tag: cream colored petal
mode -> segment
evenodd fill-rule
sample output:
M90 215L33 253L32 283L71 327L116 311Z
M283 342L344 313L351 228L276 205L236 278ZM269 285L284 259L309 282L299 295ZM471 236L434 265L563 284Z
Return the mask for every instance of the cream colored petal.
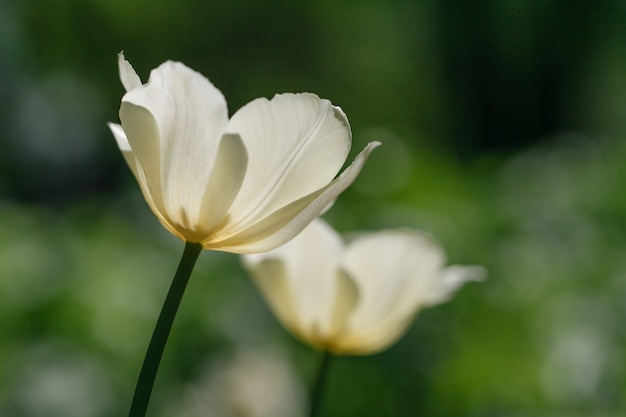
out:
M118 66L120 79L126 91L129 91L142 85L141 81L139 77L134 70L132 66L124 57L123 52L118 53Z
M412 304L405 304L405 308L394 309L377 321L373 321L370 326L360 328L350 332L346 332L345 336L339 340L339 345L335 348L335 353L348 354L372 354L385 349L395 343L406 331L413 321L420 309L438 304L449 300L458 289L466 282L471 280L476 281L483 280L486 276L486 269L480 266L450 266L439 270L439 272L429 288L424 288L423 296L416 297L417 293L413 291L414 295Z
M137 160L129 145L124 132L120 125L112 123L107 123L112 132L127 164L133 173L139 185L143 195L151 210L157 217L163 226L178 237L184 240L183 236L176 229L171 223L169 219L162 213L152 197L149 185L144 171Z
M443 269L439 278L435 282L424 301L426 305L431 306L445 302L450 300L456 291L465 283L469 281L481 281L485 279L487 275L486 269L481 266L467 266L453 265Z
M120 110L120 117L127 142L124 145L128 144L135 158L137 165L141 167L148 189L148 191L157 207L160 212L167 216L163 202L161 183L159 135L157 124L152 114L145 108L126 102L122 102ZM118 140L118 147L120 143Z
M153 172L146 168L146 159L157 157L155 150L159 150L158 159L149 164L160 166L160 180L161 196L165 210L175 223L197 224L200 220L200 209L208 181L212 171L219 144L227 123L227 108L223 95L202 75L177 62L166 62L151 72L150 78L147 84L133 89L124 96L120 116L131 147L146 172L149 181L156 181L152 176ZM136 130L131 134L129 125L138 114L139 107L152 116L152 122L156 124L156 132L152 131L149 138L147 134L139 135ZM148 118L144 116L134 125L145 124ZM141 154L149 149L148 155ZM149 139L149 145L142 142Z
M131 149L123 129L121 125L113 123L107 123L108 126L113 134L117 144L127 164L135 176L137 178L136 166L137 162L135 157Z
M298 314L297 307L285 265L281 259L263 256L258 256L250 255L242 258L243 264L257 286L270 308L281 323L289 330L300 336L300 325L298 319Z
M235 113L228 125L228 131L240 134L249 152L250 158L248 172L240 193L232 208L231 214L237 223L249 225L290 203L308 195L326 185L335 177L346 160L351 144L350 128L345 114L337 107L313 94L280 94L269 100L263 98L252 101Z
M310 343L318 346L330 337L334 327L339 326L332 320L339 320L342 313L341 306L335 307L336 304L346 304L336 300L339 295L337 280L343 244L337 232L321 220L317 219L292 240L272 251L254 255L247 255L243 257L250 270L254 271L253 264L262 264L259 260L273 259L278 260L284 267L293 304L295 308L295 317L292 321L296 323L298 333ZM264 292L271 292L272 288L266 287Z
M453 292L469 279L479 279L484 271L481 267L452 267L444 268L444 252L430 237L419 232L407 230L392 230L372 233L362 236L347 247L344 261L344 265L354 278L362 295L359 304L349 319L348 328L340 342L338 349L344 353L361 354L370 354L384 349L397 341L405 332L415 316L422 308L447 300Z
M402 317L413 312L417 305L423 304L433 283L438 277L444 262L444 254L440 247L425 235L408 230L385 230L366 234L354 240L348 247L344 259L344 267L356 282L361 294L360 302L350 319L350 331L360 332L390 318Z
M194 208L187 209L199 221L195 224L182 225L190 232L186 235L186 240L201 242L209 236L217 224L223 220L238 192L246 172L248 155L239 135L225 134L221 141L211 175L196 215Z
M335 282L335 295L332 310L328 327L329 341L329 349L336 339L340 339L342 334L346 329L348 318L359 302L359 290L352 277L347 274L343 271L337 270Z
M141 167L137 163L137 168L138 174L137 179L144 197L147 203L154 214L162 225L175 236L184 241L187 241L183 231L175 224L171 220L168 216L156 203L150 192L150 187L146 177Z
M406 314L391 320L377 323L376 325L361 332L355 333L345 332L330 349L334 354L368 355L376 353L386 349L398 341L405 333L413 321L415 314Z
M336 282L343 245L340 237L337 232L318 218L293 239L275 251L275 253L281 255L287 267L289 278L292 284L295 298L298 307L299 319L302 327L322 339L330 337L332 317L336 296L337 286Z
M232 225L226 223L222 228L220 239L206 244L204 247L236 253L251 253L268 251L285 243L297 235L310 223L355 180L372 150L381 144L377 142L372 142L356 157L354 162L336 179L327 186L280 209L247 228L243 230L231 232Z

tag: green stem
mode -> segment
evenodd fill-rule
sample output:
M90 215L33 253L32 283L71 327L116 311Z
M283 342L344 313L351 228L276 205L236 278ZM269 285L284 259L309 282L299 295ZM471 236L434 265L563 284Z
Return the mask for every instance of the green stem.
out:
M310 410L309 417L315 417L320 408L321 398L322 389L326 380L332 354L325 350L322 353L322 354L316 377L312 386L311 392L310 403Z
M130 410L129 417L145 417L155 379L167 340L175 317L183 295L191 274L202 248L202 244L186 242L182 256L172 283L164 303L147 350L137 383Z

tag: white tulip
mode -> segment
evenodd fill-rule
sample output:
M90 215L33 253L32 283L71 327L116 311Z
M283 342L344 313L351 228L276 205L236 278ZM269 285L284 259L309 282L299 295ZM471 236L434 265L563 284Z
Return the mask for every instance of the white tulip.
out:
M313 94L280 94L269 100L262 98L254 100L243 107L229 119L226 102L221 92L203 76L180 63L168 61L153 70L147 83L143 84L128 61L120 53L118 62L121 81L127 92L123 97L119 113L121 124L109 124L126 161L133 173L150 208L165 228L184 241L203 244L203 248L238 253L253 253L272 249L293 238L354 181L370 153L379 143L370 143L356 158L353 164L335 178L347 158L351 145L351 134L348 120L340 108Z
M421 232L409 230L386 230L363 234L346 246L338 233L322 220L316 220L290 242L270 252L242 256L243 263L252 276L272 310L283 325L301 339L317 348L336 354L372 354L387 348L403 335L415 316L421 309L447 301L465 281L482 279L485 274L483 267L444 266L444 251L430 238Z

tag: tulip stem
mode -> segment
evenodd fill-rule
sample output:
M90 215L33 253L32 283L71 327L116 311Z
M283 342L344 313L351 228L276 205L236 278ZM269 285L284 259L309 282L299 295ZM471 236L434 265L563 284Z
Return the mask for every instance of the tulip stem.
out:
M186 242L182 256L154 330L144 360L137 383L130 410L129 417L145 417L158 369L169 334L180 303L191 274L202 248L202 244Z
M320 408L321 398L322 389L327 378L328 370L330 364L330 360L332 355L328 350L323 350L316 376L312 386L310 400L310 410L309 417L315 417Z

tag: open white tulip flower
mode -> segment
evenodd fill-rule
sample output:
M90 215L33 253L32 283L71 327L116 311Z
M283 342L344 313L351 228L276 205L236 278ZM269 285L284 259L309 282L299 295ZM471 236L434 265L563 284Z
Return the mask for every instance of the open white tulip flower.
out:
M348 245L344 244L339 234L322 220L316 220L290 242L270 252L243 256L243 264L250 273L279 321L298 337L314 347L336 354L364 355L378 352L390 346L403 335L415 316L421 309L447 301L465 281L483 279L486 271L480 266L444 266L445 253L427 234L411 230L384 230L360 235Z
M179 62L165 62L151 72L148 82L144 85L129 62L120 53L118 62L121 81L126 90L119 112L121 124L108 124L151 209L165 228L184 241L202 244L203 248L238 253L252 253L270 250L293 238L328 206L353 182L371 151L380 143L372 142L356 157L355 161L336 178L348 155L351 145L351 134L348 120L340 108L313 94L279 94L268 100L264 98L255 99L240 109L229 119L226 102L222 94L208 79Z

